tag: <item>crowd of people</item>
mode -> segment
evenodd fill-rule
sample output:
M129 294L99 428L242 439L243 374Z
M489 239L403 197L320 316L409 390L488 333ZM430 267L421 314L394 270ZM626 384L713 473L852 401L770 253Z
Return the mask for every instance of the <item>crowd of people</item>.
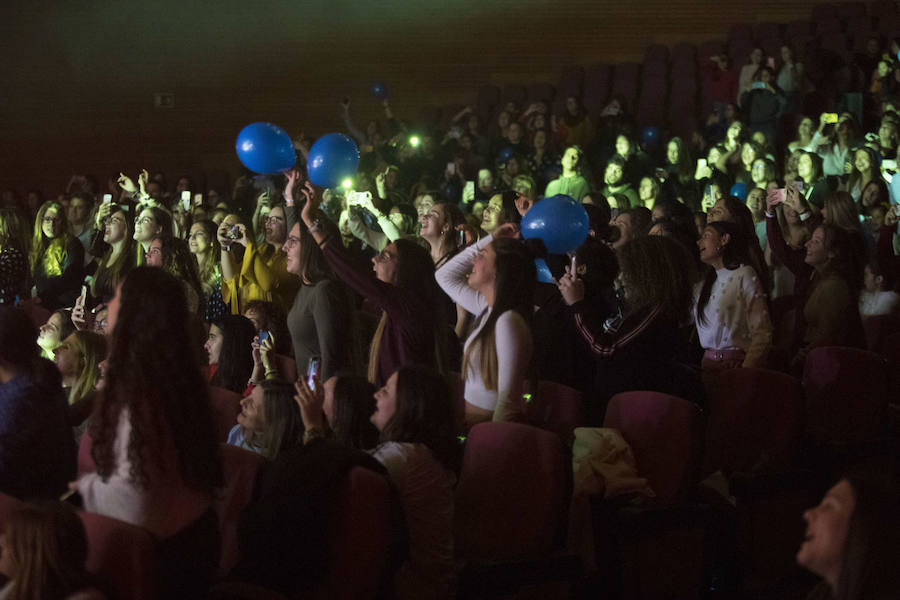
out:
M319 190L302 176L308 141L297 140L298 168L279 175L242 175L228 191L182 176L172 186L163 173L120 174L102 187L93 176L77 175L59 195L3 193L0 229L0 492L22 498L52 498L76 490L85 509L143 526L172 551L162 566L174 581L210 582L217 533L212 496L223 483L209 385L241 393L241 410L226 442L262 455L281 477L313 447L352 452L357 462L373 458L394 484L405 514L409 551L397 572L395 593L402 598L452 598L454 588L453 491L465 430L485 421L522 421L538 380L559 382L582 392L586 426L601 427L607 400L625 390L669 392L703 406L726 368L763 367L799 375L810 350L823 346L866 347L866 320L885 315L900 317L897 170L900 118L892 60L870 61L866 110L806 115L804 66L785 47L776 73L758 48L740 70L715 56L713 114L692 139L665 138L657 127L638 128L621 98L612 98L595 123L576 97L566 98L560 115L543 103L506 103L487 116L466 107L442 130L419 130L395 115L386 99L383 118L357 128L345 99L340 114L361 149L360 169L345 186ZM797 560L824 579L833 598L880 598L896 573L896 537L878 560L860 550L879 537L880 518L896 520L897 496L873 493L870 480L847 475L807 517L810 531ZM85 587L83 537L69 514L56 505L33 505L7 525L0 569L11 581L0 598L30 598L19 575L31 559L19 544L29 527L67 540L51 546L73 563L49 589L72 592ZM581 201L590 220L590 235L571 255L551 255L538 239L523 240L518 225L534 204L559 193ZM298 584L266 569L248 559L237 571L274 588ZM86 435L97 471L75 477L76 442ZM554 281L538 281L535 259L545 259ZM49 315L39 331L20 307ZM461 416L452 401L459 385L465 402Z

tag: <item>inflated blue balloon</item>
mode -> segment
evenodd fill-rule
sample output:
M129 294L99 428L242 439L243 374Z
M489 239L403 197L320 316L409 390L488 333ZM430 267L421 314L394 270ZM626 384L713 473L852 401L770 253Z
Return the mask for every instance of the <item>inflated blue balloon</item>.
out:
M534 204L522 219L520 227L523 237L527 239L538 238L542 240L550 254L564 254L579 247L587 238L589 231L589 221L587 213L582 205L571 197L560 194L542 200Z
M642 143L647 146L651 146L657 144L660 138L660 131L658 127L653 126L649 126L643 129L641 139Z
M515 151L512 147L506 146L499 151L498 158L498 163L504 164L510 160L513 156Z
M296 164L296 155L291 138L283 129L271 123L263 122L256 122L248 125L241 130L236 141L236 148L237 154L242 164L252 171L264 174L276 174L290 169Z
M307 169L309 178L312 183L319 186L329 188L336 187L345 179L353 176L356 172L359 162L359 151L355 142L348 136L338 133L331 133L323 136L314 143L309 152L307 159Z
M371 90L372 94L376 99L380 100L384 100L388 98L388 91L387 87L383 82L377 82L372 84Z
M554 283L552 274L546 262L543 258L538 258L534 260L537 272L537 281L544 283Z
M747 187L745 183L741 182L737 182L731 187L730 191L730 195L736 197L742 201L746 201L747 191Z

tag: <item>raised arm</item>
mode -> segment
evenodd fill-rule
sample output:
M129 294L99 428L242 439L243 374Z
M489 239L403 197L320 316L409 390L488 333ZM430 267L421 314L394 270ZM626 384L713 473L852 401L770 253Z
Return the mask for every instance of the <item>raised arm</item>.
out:
M473 315L477 315L484 311L488 306L484 297L468 285L468 276L471 271L474 257L492 242L494 238L490 235L467 247L450 259L435 272L436 282L451 299Z

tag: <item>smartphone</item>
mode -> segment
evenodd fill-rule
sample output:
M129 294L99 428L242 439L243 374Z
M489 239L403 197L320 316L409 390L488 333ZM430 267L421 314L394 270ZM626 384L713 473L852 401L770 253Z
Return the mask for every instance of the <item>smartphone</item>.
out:
M308 362L307 375L307 384L310 389L311 390L315 391L315 378L319 375L320 362L320 358L316 357L311 357Z
M200 193L198 193L193 195L193 206L201 206L203 201L203 195Z
M823 116L824 122L827 124L836 124L838 121L838 113L825 113Z
M454 175L456 170L456 166L455 162L448 162L446 168L446 173L449 175Z
M190 191L182 191L181 196L182 208L186 211L190 209L191 201L191 195Z
M241 234L240 229L238 225L234 225L229 231L228 235L231 240L237 240L241 238Z
M370 192L362 192L350 191L347 196L348 204L352 206L355 205L361 205L372 199L372 196Z
M261 346L265 340L269 338L270 336L270 332L265 330L263 330L258 333L258 344Z
M104 194L103 197L103 203L110 203L112 200L112 194Z
M461 248L465 247L467 244L467 238L465 229L460 229L458 232L458 247Z

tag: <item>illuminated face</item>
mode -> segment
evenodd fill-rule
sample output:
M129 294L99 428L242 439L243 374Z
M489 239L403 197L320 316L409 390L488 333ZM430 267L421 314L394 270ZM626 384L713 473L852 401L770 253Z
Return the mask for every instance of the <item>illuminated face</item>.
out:
M45 212L42 219L42 231L44 236L51 239L59 236L62 231L62 217L58 212L56 208L48 208Z
M483 210L482 217L481 228L488 233L492 233L501 225L500 218L502 211L502 195L497 194L492 196L488 204Z
M751 178L754 183L761 187L767 183L766 164L763 159L756 159L753 163L751 171Z
M855 508L855 496L852 488L846 480L842 480L829 490L818 506L804 512L803 518L806 522L806 532L803 543L796 556L797 563L830 582L837 582L840 570L851 517Z
M813 170L812 160L810 156L806 154L802 154L798 159L797 164L797 171L799 176L806 181L812 176Z
M107 217L104 223L104 242L111 244L117 243L125 240L127 233L127 217L125 213L121 211L116 211Z
M75 337L73 333L54 350L54 359L58 370L63 378L69 377L74 378L79 376L82 368L82 359L75 346Z
M253 432L260 433L264 431L266 426L264 404L264 391L262 386L256 386L250 394L240 400L241 411L237 417L237 423L246 429Z
M155 236L161 232L162 228L157 222L152 211L148 209L144 209L139 215L135 222L135 229L133 238L142 244L147 243Z
M652 181L649 177L645 177L641 179L639 187L639 197L641 201L646 201L650 200L654 198L654 187Z
M616 144L615 145L617 154L623 157L627 157L629 153L630 149L630 143L627 137L623 135L619 135L616 140Z
M573 172L578 165L579 157L578 151L574 148L569 147L564 153L561 162L564 171L569 172Z
M812 136L814 129L814 125L813 120L807 117L802 119L798 127L798 133L800 137L805 138L809 138Z
M756 159L756 153L752 145L746 142L742 147L741 154L741 160L745 168L749 170L753 163Z
M613 249L618 249L633 239L633 230L631 220L631 215L627 214L620 214L614 219L613 224L619 230L620 234L619 238L612 245Z
M208 364L213 365L218 364L223 343L223 331L217 326L211 323L207 341L205 342L204 347L208 355Z
M287 238L282 247L282 251L286 254L286 271L299 276L301 253L301 246L300 229L299 224L295 224L292 228Z
M163 262L162 245L160 239L155 239L150 242L145 257L147 266L159 267L163 267Z
M39 333L37 341L38 346L47 351L52 352L61 344L60 335L63 325L62 317L57 313L53 313L46 323L39 328Z
M741 135L743 130L743 126L740 122L734 121L729 127L727 131L727 139L733 142L737 141Z
M392 243L386 246L382 251L372 259L373 263L373 271L375 272L377 279L386 283L394 284L396 276L398 257L396 244Z
M211 244L211 242L205 228L199 224L193 224L190 230L188 241L189 249L192 254L202 254L208 250Z
M494 285L496 278L496 253L493 244L488 244L485 248L481 249L474 257L472 270L468 278L468 284L472 289L479 290L487 288Z
M855 159L854 164L856 169L860 172L865 172L869 170L871 166L871 161L870 157L866 151L862 150L858 150L855 155Z
M271 208L270 212L265 221L266 241L274 246L279 247L283 244L286 238L286 224L284 211L281 206L276 206Z
M430 194L425 194L418 196L414 199L413 204L419 217L420 217L429 212L436 202Z
M748 195L746 201L747 206L754 215L760 214L765 208L765 191L761 189L753 189Z
M611 161L606 168L604 176L604 182L608 185L612 186L621 183L623 176L623 170L621 166Z
M728 240L728 235L720 235L716 229L712 227L706 227L697 243L700 252L699 254L701 261L707 264L713 264L718 262L721 258L723 253L723 249Z
M379 431L383 431L384 429L396 412L397 394L397 382L398 376L395 371L389 378L384 386L375 393L376 409L370 419L373 424Z
M445 216L443 206L436 205L429 208L431 209L420 217L420 236L434 239L441 236L445 232L448 227L445 221Z
M678 165L680 157L680 152L679 145L674 141L670 141L667 146L667 154L666 154L668 163L672 165Z
M483 169L478 172L478 184L479 190L483 193L488 193L492 190L494 185L493 176L490 170Z
M719 150L714 147L709 150L707 160L709 166L713 166L718 163L721 157Z

